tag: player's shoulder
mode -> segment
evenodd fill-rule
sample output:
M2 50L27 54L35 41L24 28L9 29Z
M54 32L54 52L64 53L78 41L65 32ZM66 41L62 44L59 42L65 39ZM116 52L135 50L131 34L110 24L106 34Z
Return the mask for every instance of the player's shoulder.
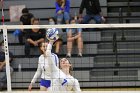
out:
M79 83L78 79L74 78L74 85L79 85Z
M79 83L78 79L77 79L72 76L70 77L74 84L77 84L75 85L79 84Z
M79 82L77 78L74 78L72 75L71 78L73 78L74 82Z
M79 80L75 78L71 75L67 76L67 77L75 81L77 81Z
M43 54L39 56L39 60L44 59L44 55Z
M43 57L44 55L43 54L39 56L39 59Z
M75 81L78 82L79 82L78 79L74 78Z

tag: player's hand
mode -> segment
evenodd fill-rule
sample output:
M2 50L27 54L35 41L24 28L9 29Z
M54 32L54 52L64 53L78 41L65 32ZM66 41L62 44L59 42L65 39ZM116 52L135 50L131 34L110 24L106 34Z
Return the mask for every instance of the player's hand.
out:
M51 39L46 35L46 38L51 42L55 42L55 40Z
M29 91L33 90L32 89L32 83L31 83L28 88Z
M49 43L53 45L56 40L51 39L47 37L47 34L46 37L49 41Z

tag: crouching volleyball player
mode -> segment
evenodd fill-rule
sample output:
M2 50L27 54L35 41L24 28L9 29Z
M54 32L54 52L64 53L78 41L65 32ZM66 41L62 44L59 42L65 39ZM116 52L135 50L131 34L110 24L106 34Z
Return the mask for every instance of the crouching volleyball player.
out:
M56 66L54 60L53 61L53 56L51 52L52 48L52 46L54 42L55 41L51 40L50 41L47 47L46 54L47 57L49 61L49 65L51 69L52 73L51 72L52 76L51 74L52 78L52 82L51 85L50 90L55 91L81 91L80 86L78 80L74 78L71 74L71 69L72 71L71 66L72 66L69 61L68 59L64 58L61 59L59 65L60 63L59 67L60 65L60 69Z
M49 44L47 43L41 43L39 46L42 53L42 54L39 58L38 63L38 67L36 72L28 88L28 90L30 90L31 92L32 86L40 75L41 75L40 88L41 91L47 91L48 89L51 85L51 78L52 80L51 75L51 69L48 63L49 63L49 60L45 53L47 45ZM52 62L56 62L54 64L58 66L59 62L58 64L59 60L56 54L52 53L52 58L50 59L54 61Z

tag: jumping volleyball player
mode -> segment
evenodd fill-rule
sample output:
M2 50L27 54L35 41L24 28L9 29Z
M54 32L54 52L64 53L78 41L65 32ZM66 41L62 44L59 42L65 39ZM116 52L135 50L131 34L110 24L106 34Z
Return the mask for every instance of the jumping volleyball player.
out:
M53 61L53 56L51 52L52 48L52 46L54 42L55 41L51 40L50 41L47 47L46 54L49 61L49 65L52 69L52 74L51 72L52 76L52 84L50 88L50 90L55 91L81 91L80 86L78 80L74 78L71 74L71 65L68 59L64 58L63 57L60 61L60 69L56 66L54 60Z

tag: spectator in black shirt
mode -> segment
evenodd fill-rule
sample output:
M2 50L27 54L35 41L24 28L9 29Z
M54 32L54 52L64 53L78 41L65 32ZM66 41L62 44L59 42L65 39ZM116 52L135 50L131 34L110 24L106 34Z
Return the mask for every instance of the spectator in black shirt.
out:
M4 76L3 74L2 78L0 78L0 90L5 86L7 81L6 70L6 65L5 56L4 47L3 40L0 44L1 49L0 50L0 73L3 72L4 72ZM13 61L13 55L10 51L9 53L9 60L10 64L11 65L12 61ZM11 66L10 65L10 68L11 76L13 72L13 70L12 66Z
M25 7L22 11L22 16L20 18L21 25L31 25L31 23L34 17L32 13L29 13L29 10L26 8ZM19 43L23 43L23 36L27 35L26 34L26 31L27 33L29 29L24 29L23 31L23 28L19 34L19 38L18 36L19 42Z
M81 20L83 24L88 24L91 19L94 19L95 20L97 24L99 24L103 21L105 21L105 19L102 15L101 13L101 9L100 5L99 0L82 0L79 11L79 16L80 22ZM82 20L82 14L85 7L86 9L86 14Z
M45 31L46 33L45 29L42 29L34 28L30 30L27 32L27 34L25 44L25 55L29 56L30 54L30 46L37 46L37 48L39 44L43 42L44 42L45 38L44 40L45 36ZM34 17L32 25L39 25L39 19L35 18Z

